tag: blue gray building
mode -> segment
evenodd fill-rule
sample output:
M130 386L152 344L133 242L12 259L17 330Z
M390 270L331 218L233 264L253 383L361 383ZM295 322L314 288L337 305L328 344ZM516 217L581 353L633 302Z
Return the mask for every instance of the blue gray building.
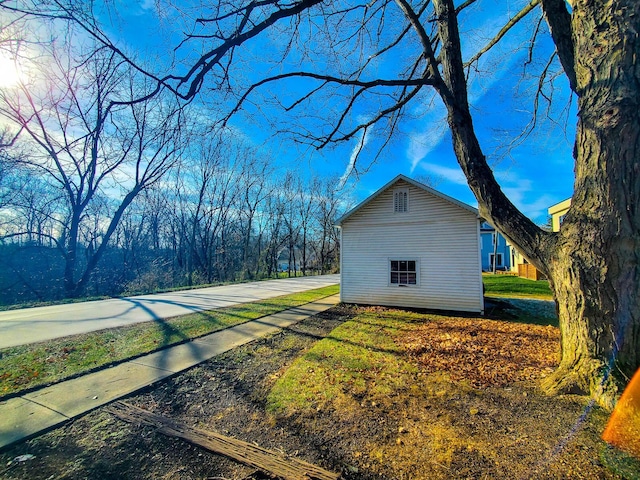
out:
M494 255L495 257L495 269L498 271L508 271L512 269L511 260L512 262L511 248L508 244L506 238L495 229L492 225L485 221L481 223L480 229L481 231L481 261L482 271L493 271Z

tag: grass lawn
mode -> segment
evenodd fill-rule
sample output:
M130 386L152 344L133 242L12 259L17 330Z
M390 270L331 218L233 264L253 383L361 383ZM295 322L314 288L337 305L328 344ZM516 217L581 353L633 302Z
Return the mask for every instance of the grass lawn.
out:
M530 298L549 300L554 299L547 280L540 280L536 281L511 275L495 274L483 274L482 278L485 289L485 296L493 297Z
M537 390L538 381L557 367L560 335L552 320L553 302L521 298L494 298L487 316L440 314L379 307L337 306L274 334L232 350L127 399L128 403L206 430L219 432L263 446L275 446L284 456L291 455L343 474L344 480L447 480L452 478L529 479L639 479L640 461L606 444L600 437L609 415L582 395L546 396ZM0 454L1 465L28 451L36 457L7 471L10 479L55 478L253 478L255 467L243 467L175 440L167 440L153 430L123 423L101 408L79 419ZM266 302L282 305L284 299Z
M355 307L357 315L337 328L326 338L320 341L289 368L273 389L269 397L268 408L273 411L326 407L326 403L339 402L344 408L347 397L357 397L366 391L368 395L384 397L410 384L419 367L409 358L444 350L443 356L430 361L438 364L436 371L446 376L449 384L452 377L466 385L478 385L478 380L486 373L475 369L473 363L492 362L491 371L503 371L503 380L495 380L501 386L506 374L513 381L528 364L549 372L557 363L559 344L559 333L545 313L530 312L521 320L505 308L508 304L500 305L494 319L451 316L380 307ZM494 341L490 348L485 344L475 352L473 344L488 341ZM519 358L512 364L510 356ZM488 379L483 384L491 384L494 380ZM461 365L468 360L471 365ZM436 342L425 346L425 342Z
M543 317L537 318L533 312L524 322L516 317L509 320L439 315L376 307L350 307L352 316L302 355L278 377L267 395L267 411L276 418L292 420L314 432L324 429L323 445L336 442L352 472L368 472L363 478L424 479L473 478L640 478L630 472L639 472L640 462L625 454L609 447L599 438L609 415L599 408L588 409L588 397L577 395L548 397L537 390L538 381L557 367L560 332Z
M105 366L205 335L217 330L275 313L338 293L339 285L322 288L224 308L196 313L155 322L147 322L125 327L105 330L28 345L0 349L0 397L15 394L21 391L58 381Z

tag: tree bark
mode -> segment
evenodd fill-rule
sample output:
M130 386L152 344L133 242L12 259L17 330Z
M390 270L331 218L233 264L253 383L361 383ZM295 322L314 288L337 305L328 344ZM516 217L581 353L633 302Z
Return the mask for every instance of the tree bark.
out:
M543 388L552 393L572 391L586 392L607 409L613 406L621 389L640 365L640 184L640 127L638 89L640 74L636 59L640 46L640 4L634 0L588 2L584 0L574 4L572 18L575 46L576 92L579 98L579 120L575 151L576 174L572 204L559 233L544 232L523 216L503 194L487 163L475 134L469 109L456 20L451 0L433 0L441 43L443 86L436 86L447 108L456 156L478 201L481 215L489 219L539 269L547 275L556 300L561 332L561 360L558 370L543 382Z
M574 194L570 211L565 218L550 267L551 279L558 306L562 336L562 355L560 367L544 384L550 391L562 391L573 386L588 391L604 405L613 406L616 395L640 365L640 218L640 110L638 88L640 81L637 54L640 50L640 4L634 0L592 2L580 1L574 4L572 19L576 50L576 70L579 117L575 148L576 165Z
M79 294L75 280L79 230L80 218L81 213L80 209L73 204L69 229L66 235L67 239L67 244L65 248L64 255L65 267L63 280L65 293L68 298L74 298L80 295Z

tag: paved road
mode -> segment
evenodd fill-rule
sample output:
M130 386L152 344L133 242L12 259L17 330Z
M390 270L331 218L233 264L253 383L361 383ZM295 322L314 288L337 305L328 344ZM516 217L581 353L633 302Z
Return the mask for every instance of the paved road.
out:
M0 312L0 348L25 344L71 335L148 321L156 321L175 316L288 294L322 287L339 283L339 275L316 276L274 280L207 288L176 292L52 306Z

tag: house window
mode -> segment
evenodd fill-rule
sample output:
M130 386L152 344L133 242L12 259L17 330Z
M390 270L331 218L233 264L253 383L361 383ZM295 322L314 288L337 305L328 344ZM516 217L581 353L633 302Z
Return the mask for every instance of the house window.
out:
M404 213L408 211L408 189L397 189L393 191L394 205L394 212L399 213Z
M390 284L399 286L408 285L417 285L418 281L417 262L416 260L390 260Z
M502 267L503 265L503 258L502 253L497 253L496 256L496 261L495 266L498 267ZM493 267L494 263L494 255L492 252L489 256L490 266Z

